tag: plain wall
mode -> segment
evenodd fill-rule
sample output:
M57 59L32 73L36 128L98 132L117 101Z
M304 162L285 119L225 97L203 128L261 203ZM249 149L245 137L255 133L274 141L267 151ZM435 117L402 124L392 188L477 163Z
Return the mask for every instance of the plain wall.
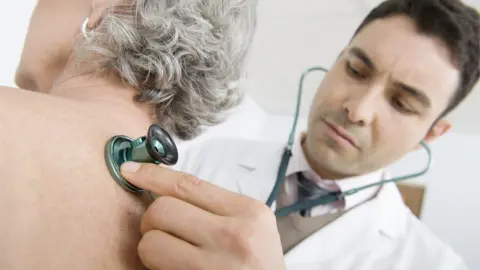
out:
M7 86L14 86L14 77L17 65L20 58L20 54L22 50L24 38L26 34L29 21L28 20L36 1L34 0L24 0L20 1L9 1L7 6L4 1L0 2L4 5L0 10L0 32L2 37L0 41L1 42L0 51L0 85Z

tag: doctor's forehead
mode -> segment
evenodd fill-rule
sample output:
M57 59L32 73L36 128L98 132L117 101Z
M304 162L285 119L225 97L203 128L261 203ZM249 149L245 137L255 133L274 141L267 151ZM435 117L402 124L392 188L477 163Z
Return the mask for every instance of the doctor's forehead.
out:
M409 84L415 84L424 89L431 89L438 93L440 91L446 95L450 95L457 87L459 80L459 71L454 62L451 54L447 47L440 39L425 35L419 32L414 22L406 16L395 16L384 19L378 19L373 21L359 32L352 40L345 52L348 57L358 57L360 52L374 67L379 72L385 72L399 80L407 80Z

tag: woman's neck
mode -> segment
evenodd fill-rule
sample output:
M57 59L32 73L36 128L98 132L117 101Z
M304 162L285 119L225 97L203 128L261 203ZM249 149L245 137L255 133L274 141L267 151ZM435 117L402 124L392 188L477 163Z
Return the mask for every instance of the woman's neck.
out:
M54 96L67 99L78 104L88 110L93 111L100 115L105 115L117 123L128 123L132 126L138 126L146 130L153 121L151 108L148 105L135 102L134 98L137 92L136 89L120 81L116 75L110 74L96 74L88 73L82 74L65 71L56 81L54 85L48 94Z

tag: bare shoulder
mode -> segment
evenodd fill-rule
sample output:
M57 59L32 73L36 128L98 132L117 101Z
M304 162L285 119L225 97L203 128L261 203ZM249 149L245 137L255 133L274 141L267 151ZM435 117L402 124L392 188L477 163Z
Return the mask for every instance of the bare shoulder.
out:
M121 189L110 176L104 160L104 146L109 137L113 135L113 131L102 117L86 113L77 113L80 109L65 101L40 94L21 90L1 87L0 92L0 172L0 220L9 220L0 224L0 269L112 269L128 270L133 269L142 269L136 250L139 239L139 223L146 205L139 199Z
M23 100L26 102L32 102L36 99L40 99L45 95L38 93L22 89L9 87L5 86L0 86L0 103L2 104L9 105L7 104L14 105L20 105L11 101L16 101Z
M1 86L0 89L0 120L6 121L9 119L12 121L17 121L26 115L23 114L40 113L47 113L63 107L61 106L56 107L58 100L47 95L26 90Z

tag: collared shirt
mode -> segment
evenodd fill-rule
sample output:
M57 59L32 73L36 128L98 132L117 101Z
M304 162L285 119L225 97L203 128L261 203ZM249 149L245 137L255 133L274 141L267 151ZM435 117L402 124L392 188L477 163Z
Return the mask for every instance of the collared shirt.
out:
M303 150L301 137L297 137L292 148L292 155L286 173L286 179L284 189L285 196L284 201L288 204L296 203L297 197L297 184L296 173L301 172L304 174L307 179L314 181L321 188L330 191L339 191L344 192L348 190L377 182L382 180L383 174L382 170L377 171L363 175L336 180L330 180L321 178L318 174L314 172L308 163ZM370 188L345 197L341 200L334 202L330 204L317 206L311 210L311 215L315 216L349 210L353 207L366 201L374 196L378 189L376 188Z

